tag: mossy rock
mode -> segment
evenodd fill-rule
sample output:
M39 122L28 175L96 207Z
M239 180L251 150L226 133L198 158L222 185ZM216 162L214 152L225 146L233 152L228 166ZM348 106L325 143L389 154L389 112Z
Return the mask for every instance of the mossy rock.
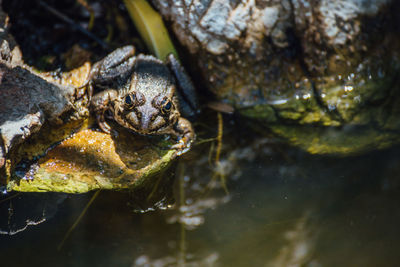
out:
M150 178L163 171L176 156L176 151L169 149L171 142L165 141L163 137L151 137L138 135L115 125L115 129L111 135L95 130L87 129L78 132L49 150L46 155L24 169L17 167L14 177L8 184L8 190L27 192L53 192L82 193L97 189L119 190L124 189L133 189L152 186L155 181Z

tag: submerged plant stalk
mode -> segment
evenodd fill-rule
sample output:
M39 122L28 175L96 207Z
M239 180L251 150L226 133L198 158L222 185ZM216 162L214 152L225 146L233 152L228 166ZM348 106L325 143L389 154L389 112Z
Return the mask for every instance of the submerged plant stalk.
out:
M57 250L59 250L60 251L65 242L68 238L72 232L74 230L81 220L86 213L88 209L97 197L101 191L102 190L99 190L95 192L85 207L82 211L79 216L74 223L69 229L65 235L63 239L57 248Z

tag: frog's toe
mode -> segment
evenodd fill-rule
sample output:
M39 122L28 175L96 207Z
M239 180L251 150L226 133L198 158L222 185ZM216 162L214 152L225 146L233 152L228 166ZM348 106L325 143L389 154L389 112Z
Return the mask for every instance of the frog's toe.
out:
M101 122L100 121L99 126L105 133L110 134L111 132L111 127L105 122Z
M111 127L107 124L108 123L104 121L104 117L99 115L97 117L97 122L102 131L104 131L106 133L110 134L111 132Z
M192 142L185 141L183 137L182 139L179 140L178 143L172 146L172 149L174 149L178 152L177 153L178 156L183 154L189 151L191 147L191 144Z

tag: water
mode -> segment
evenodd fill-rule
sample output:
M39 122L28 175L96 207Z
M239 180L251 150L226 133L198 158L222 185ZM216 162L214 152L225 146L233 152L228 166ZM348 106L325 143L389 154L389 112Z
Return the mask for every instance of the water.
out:
M172 208L144 213L133 213L132 195L126 192L101 192L78 225L65 242L60 250L56 249L92 195L22 194L0 204L3 230L7 225L7 210L11 207L13 211L11 222L17 228L15 216L26 216L38 221L43 217L46 221L29 227L16 235L0 235L0 254L3 266L217 266L399 266L400 211L398 207L400 202L400 155L398 147L383 151L375 151L359 156L341 158L333 157L313 156L297 150L268 144L268 139L259 139L252 144L226 150L221 157L221 169L226 176L228 195L224 190L218 177L212 182L213 170L208 163L208 155L202 151L209 148L208 144L181 161L176 172L175 191L176 205ZM211 183L214 187L207 190Z

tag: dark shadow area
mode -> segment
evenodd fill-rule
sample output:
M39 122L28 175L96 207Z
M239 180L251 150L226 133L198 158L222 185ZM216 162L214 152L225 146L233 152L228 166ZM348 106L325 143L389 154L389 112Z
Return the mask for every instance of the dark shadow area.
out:
M4 11L8 13L11 25L10 29L22 51L24 61L28 64L34 66L39 69L48 71L60 68L65 68L64 63L63 55L75 45L77 44L82 48L96 55L95 60L99 59L116 48L127 44L131 44L138 33L134 28L126 11L122 1L114 1L110 0L97 2L90 5L93 11L94 17L94 21L93 28L88 32L93 35L99 40L107 44L109 48L106 48L97 41L81 31L76 27L86 28L90 20L90 13L88 9L74 0L56 1L58 0L45 1L37 0L33 1L25 0L4 0L3 5ZM47 9L41 4L43 1L46 5L54 9L70 20L72 22L68 23ZM139 51L145 47L135 40L135 45Z

